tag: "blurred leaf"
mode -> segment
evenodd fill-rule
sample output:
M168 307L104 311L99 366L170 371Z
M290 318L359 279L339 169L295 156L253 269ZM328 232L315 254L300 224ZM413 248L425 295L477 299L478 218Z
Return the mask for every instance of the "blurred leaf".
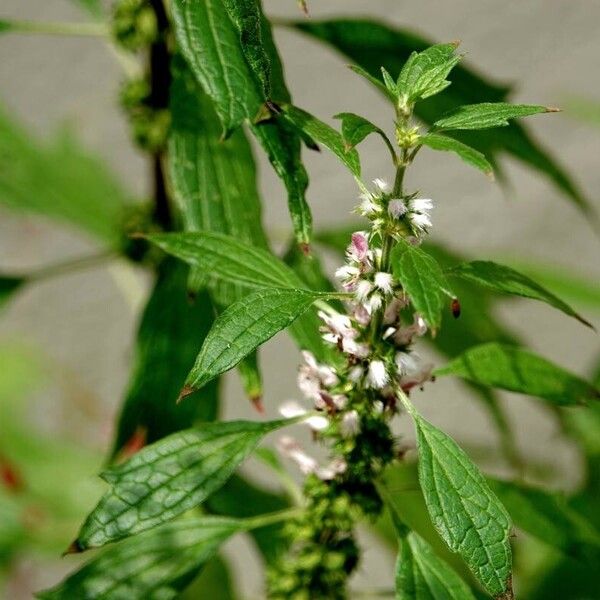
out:
M263 387L262 376L259 365L258 358L258 351L256 349L249 354L237 365L245 394L258 409L261 410L261 400L263 393Z
M63 132L49 143L42 145L16 124L4 110L0 109L0 202L13 209L55 219L84 230L104 242L116 246L121 242L123 213L127 200L126 194L96 159L89 156L78 144L68 132Z
M330 126L307 112L297 107L290 105L283 106L283 114L286 119L297 128L316 141L321 143L330 149L352 173L356 177L360 177L360 160L357 152L353 149L347 149L344 143L342 136Z
M198 600L198 598L207 597L211 600L235 600L238 598L230 570L226 561L219 556L215 556L204 565L200 574L180 595L181 600Z
M490 489L483 476L460 447L446 434L428 422L412 408L411 413L416 429L419 455L418 465L419 479L427 507L435 527L451 550L460 554L487 591L495 597L511 598L511 551L509 538L511 525L508 513Z
M334 19L323 21L304 20L289 23L295 28L334 47L376 78L382 65L394 76L399 74L403 65L413 51L423 51L432 45L431 41L405 30L397 29L380 22L364 19ZM511 123L509 127L489 132L457 132L454 137L483 153L494 164L499 152L507 152L543 174L559 189L585 212L591 213L590 204L577 188L567 173L537 144L523 127L516 123ZM453 70L452 83L444 92L416 105L416 115L426 123L431 124L443 114L462 105L484 102L499 102L506 99L508 88L491 82L472 69L459 65Z
M157 281L145 308L137 334L136 353L127 393L119 419L113 449L113 456L122 449L126 455L140 448L127 446L136 443L140 446L153 442L173 432L190 427L194 422L214 420L218 411L218 381L214 382L185 403L176 404L176 400L203 341L212 325L214 309L206 293L199 294L192 303L188 300L186 290L187 268L175 259L169 258L160 265Z
M289 424L294 420L281 420L261 423L242 421L207 423L197 427L172 434L153 444L142 449L124 464L113 467L102 473L102 477L111 487L86 519L72 548L75 552L100 546L153 528L200 504L214 492L222 486L266 434Z
M103 10L101 0L72 0L73 3L80 6L94 16L100 16L103 14Z
M466 263L462 263L450 269L446 274L461 278L495 291L535 299L546 303L568 315L574 317L582 323L593 328L591 324L577 313L567 304L559 298L528 277L509 267L490 261L473 261Z
M229 306L216 320L205 340L194 365L187 378L183 394L187 394L189 390L199 389L216 376L232 368L257 347L288 326L311 306L322 294L298 289L268 288L251 293L244 298Z
M434 371L437 376L448 375L455 375L479 384L540 397L555 405L562 406L585 403L589 400L600 398L600 391L586 381L543 358L520 348L498 343L490 342L469 349L446 365Z
M509 126L509 119L519 118L541 113L556 112L556 111L540 105L515 105L507 103L491 103L490 102L461 106L450 114L434 122L433 127L437 129L470 130L475 130Z
M27 279L23 277L4 275L0 275L0 308L2 308L8 301L13 294L26 283Z
M466 163L482 171L493 179L493 167L488 161L482 153L453 138L446 136L433 133L429 133L420 138L420 142L433 150L454 152L458 156Z
M192 519L183 519L167 524L124 541L102 552L56 587L38 594L37 597L46 600L71 600L77 598L95 599L138 598L156 598L167 599L174 598L193 580L205 563L215 555L220 545L232 535L244 529L244 523L233 519L206 516Z

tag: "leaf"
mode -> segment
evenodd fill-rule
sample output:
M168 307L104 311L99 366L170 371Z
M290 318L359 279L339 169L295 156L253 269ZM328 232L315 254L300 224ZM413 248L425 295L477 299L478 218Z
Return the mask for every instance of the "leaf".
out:
M493 167L481 152L453 138L433 133L429 133L420 138L421 143L435 150L453 152L459 156L463 161L480 170L493 179Z
M400 73L404 63L413 51L423 51L432 45L431 41L409 31L393 28L383 23L365 19L337 19L318 21L312 20L293 21L289 25L302 32L332 46L362 68L356 69L375 82L382 65L394 76ZM584 197L566 172L529 134L520 124L513 122L508 127L491 132L481 131L475 133L466 131L452 133L461 141L483 153L494 165L500 153L506 152L544 175L559 189L586 213L593 214L589 200ZM416 104L415 114L427 124L432 124L440 115L464 105L482 102L500 102L505 100L509 90L507 86L495 84L474 70L458 64L452 72L452 85L441 93ZM383 92L393 100L393 95ZM380 89L386 86L379 84Z
M352 149L367 137L370 133L376 133L381 136L390 151L393 158L395 158L395 152L393 147L383 130L366 119L353 113L344 112L336 115L333 117L342 121L342 137L347 151Z
M506 293L534 299L544 302L573 317L589 327L594 328L591 324L577 313L567 304L555 295L528 277L509 267L490 261L472 261L474 262L463 263L451 269L448 274L473 282L493 291Z
M443 306L443 299L445 294L450 294L444 275L441 268L434 258L422 250L405 242L399 242L392 252L392 266L394 275L399 281L408 295L416 311L420 313L430 327L435 330L439 328Z
M230 235L251 245L267 248L267 242L262 226L261 207L256 184L256 169L250 146L242 129L238 129L226 140L220 139L220 129L212 102L198 85L182 60L176 58L172 65L173 78L170 104L173 118L168 148L169 170L173 197L181 214L185 231L211 231ZM219 285L212 281L211 290L216 300L223 304L227 304L240 297L240 290L233 284L228 283ZM210 279L208 274L201 275L196 267L193 271L195 282Z
M411 412L416 428L419 457L418 467L419 479L427 507L435 527L451 550L460 554L487 591L495 597L511 598L511 551L509 538L511 527L509 515L489 487L484 478L462 449L447 435L422 418L413 408Z
M505 103L482 103L462 106L449 115L434 122L433 127L439 129L458 129L467 130L484 129L505 126L509 124L509 119L518 118L541 113L556 112L556 110L537 105L516 105Z
M157 281L143 313L137 336L134 364L126 396L119 419L113 449L113 456L122 449L125 453L134 451L145 444L153 442L173 432L190 427L194 422L214 420L218 407L218 382L208 386L191 401L179 404L174 403L213 321L214 308L206 292L199 294L191 304L186 293L187 268L180 262L170 258L161 264Z
M380 80L372 75L364 69L357 65L349 65L349 68L354 72L360 75L381 91L385 95L391 100L395 102L398 95L392 91Z
M451 362L435 371L436 376L455 375L475 383L539 397L559 406L585 404L588 400L600 398L600 391L586 381L543 358L520 348L504 344L490 342L469 349Z
M26 283L27 279L23 277L16 276L2 275L0 278L0 308L2 308L8 301L11 296Z
M124 541L100 553L55 588L39 593L36 597L46 600L70 600L74 598L85 598L89 600L124 598L158 598L165 599L176 598L196 576L202 568L216 553L220 545L234 534L245 529L245 525L242 521L220 517L204 516L200 518L188 518L169 523Z
M239 421L209 423L172 434L142 449L126 462L103 472L102 477L111 487L85 521L73 546L78 551L100 546L153 528L200 504L222 486L266 434L293 422L281 420L262 423Z
M258 353L255 349L243 359L238 365L238 369L244 390L246 395L259 411L261 410L261 401L263 393L263 387L262 376L258 361Z
M303 110L291 105L286 105L282 107L283 111L283 115L289 122L316 141L321 143L330 149L353 174L356 178L360 176L360 162L358 154L355 149L347 150L341 135L330 126Z
M0 202L12 209L51 218L83 230L105 243L118 247L122 240L124 208L127 202L127 195L99 162L87 154L66 130L47 143L41 144L15 123L5 111L0 108Z
M239 596L235 587L230 566L225 559L218 555L212 558L203 566L200 574L183 592L179 597L182 600L196 600L204 594L212 600L237 600Z
M590 546L600 547L600 533L588 521L569 506L565 497L561 495L514 482L488 479L489 484L509 512L516 526L542 541L563 552L576 558L585 558Z
M247 289L254 289L268 287L302 287L302 283L289 267L267 250L255 247L228 235L204 231L200 232L154 234L147 236L148 240L170 254L203 271L228 282L238 284Z
M464 581L457 575L455 571L435 554L430 545L414 531L405 531L399 538L399 551L396 566L396 600L433 600L437 599L454 600L475 600L474 596Z
M232 368L253 350L290 324L311 306L314 301L323 294L297 289L270 288L254 292L228 307L217 319L205 340L194 366L186 381L186 391L199 389L216 376Z
M427 98L441 92L451 84L445 79L460 60L460 56L455 55L457 43L434 45L421 52L413 52L404 65L398 77L397 84L399 95L406 97L407 102L411 103L417 100Z

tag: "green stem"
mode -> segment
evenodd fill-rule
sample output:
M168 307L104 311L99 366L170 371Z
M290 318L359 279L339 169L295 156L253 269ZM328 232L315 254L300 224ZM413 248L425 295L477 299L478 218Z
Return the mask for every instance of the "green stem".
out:
M80 23L58 22L44 22L13 20L6 20L2 19L0 22L0 30L18 33L29 34L64 35L90 37L106 37L110 34L109 29L105 24L99 23Z
M247 529L254 529L278 523L295 518L302 513L303 509L299 508L293 508L257 516L255 517L244 519L243 521Z

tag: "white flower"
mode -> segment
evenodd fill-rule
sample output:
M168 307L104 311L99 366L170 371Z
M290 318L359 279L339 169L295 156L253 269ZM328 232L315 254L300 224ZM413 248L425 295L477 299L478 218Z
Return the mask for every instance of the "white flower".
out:
M293 418L302 416L308 413L307 409L294 400L289 400L279 406L279 413L285 418ZM312 429L315 431L321 431L325 429L329 426L329 420L324 416L316 415L306 417L304 422Z
M430 379L434 365L430 363L426 363L419 365L417 372L409 373L401 377L400 382L401 387L405 392L409 391L412 387L420 386Z
M341 394L337 394L333 396L332 395L332 399L333 403L337 410L342 410L346 407L348 400L348 399L345 395Z
M396 328L392 327L387 327L382 336L382 339L386 340L396 332Z
M365 305L366 310L371 314L376 311L381 307L382 303L382 296L378 293L374 293L366 300Z
M373 289L373 284L369 281L365 279L362 279L357 282L355 293L360 302L364 301Z
M393 278L391 274L386 272L377 272L374 277L375 286L385 293L389 295L392 291Z
M403 200L399 199L392 199L388 204L388 213L392 218L397 219L404 215L407 211L407 208Z
M336 456L326 467L322 467L317 470L316 473L319 478L323 480L330 480L335 478L336 476L345 472L347 468L347 464L345 460Z
M370 320L370 316L364 305L360 304L356 304L354 308L354 318L357 323L365 328L369 324Z
M369 196L364 196L360 204L357 209L358 213L368 218L373 216L381 211L381 206L377 203L373 197Z
M326 331L327 331L337 338L347 338L354 339L359 333L352 326L352 322L348 316L336 312L329 314L319 310L318 314L319 318L324 322Z
M384 180L380 178L373 179L373 183L379 192L383 194L389 193L391 190L390 185Z
M353 266L347 265L338 268L335 273L336 278L340 280L344 288L348 291L352 291L354 287L360 276L361 272L359 268Z
M304 364L300 366L298 374L298 386L304 395L309 399L316 400L320 397L321 387L330 387L337 384L339 380L335 372L331 367L317 363L313 354L307 351L303 351Z
M404 375L411 374L418 372L420 368L415 355L405 352L398 352L395 356L395 362L398 370L400 374Z
M308 455L297 441L292 436L281 436L276 443L276 447L281 454L295 462L298 466L303 474L307 475L315 472L318 468L318 464L316 460Z
M389 382L389 375L387 372L386 367L384 362L380 360L374 360L370 362L367 378L367 383L370 387L380 389L384 387Z
M421 212L425 212L430 211L433 207L433 201L430 199L410 199L409 202L409 209L412 211Z
M432 227L432 223L430 219L429 215L420 213L411 214L411 223L416 227L421 230L425 230Z
M360 429L360 421L358 413L356 410L351 410L344 414L341 421L340 426L340 432L343 437L354 437L359 433Z
M342 351L347 354L353 355L359 358L365 358L369 352L369 348L368 344L364 343L359 343L352 339L348 338L344 338L342 341Z
M350 381L355 383L361 380L364 374L363 368L359 365L357 365L351 368L347 376L349 380Z

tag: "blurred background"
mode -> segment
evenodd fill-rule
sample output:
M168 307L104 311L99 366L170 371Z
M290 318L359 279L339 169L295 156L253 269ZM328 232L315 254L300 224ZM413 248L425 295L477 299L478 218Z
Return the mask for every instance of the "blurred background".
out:
M6 598L20 600L58 581L76 562L57 557L75 535L81 518L92 508L103 486L96 477L111 441L113 423L127 383L138 318L151 284L148 274L121 259L90 261L89 268L60 271L27 285L7 302L0 315L0 464L5 478L14 476L44 501L33 503L19 529L8 525L15 507L4 492L0 504L0 562L12 542L27 539L25 549L0 564L0 577ZM376 0L372 2L315 0L308 2L312 19L344 15L377 18L435 41L459 40L469 66L489 79L513 87L512 101L563 107L563 114L531 118L527 124L534 137L565 167L590 203L600 212L600 81L598 77L600 5L585 0L457 1ZM508 182L496 185L451 156L422 152L407 184L435 201L433 240L470 257L498 259L542 274L551 289L561 292L599 328L600 324L600 250L598 234L580 210L545 178L504 155L500 160ZM71 138L90 155L98 158L114 181L114 194L132 202L149 195L149 164L131 145L128 126L116 103L122 72L114 53L102 39L6 33L0 36L0 115L24 129L37 146L58 145ZM344 66L349 62L333 50L283 26L275 29L294 103L333 124L330 116L342 111L359 113L390 130L392 116L385 101ZM93 237L50 219L12 210L1 202L5 190L0 186L0 270L4 273L26 273L99 252ZM527 480L568 492L580 485L584 472L579 451L561 432L557 419L533 399L511 394L502 397L520 452L540 467L526 472ZM497 316L535 351L580 375L589 376L598 364L600 345L597 334L543 304L512 300L495 305ZM489 473L507 472L488 414L463 386L444 380L416 397L421 411L463 444ZM326 153L304 152L310 179L309 198L317 231L355 221L356 190L351 177ZM274 415L280 402L298 396L294 382L299 355L291 341L280 334L262 350L266 413ZM275 247L282 248L291 231L284 190L261 152L256 152L264 209L264 222ZM77 2L65 0L0 0L0 18L52 21L90 20ZM261 569L248 541L242 538L228 545L237 584L244 598L261 598ZM358 589L392 582L393 555L382 550L375 538L365 535L365 561L355 584ZM361 148L365 179L392 177L382 143L369 137ZM225 380L225 417L255 417L235 375ZM276 18L302 18L294 0L266 0L266 13ZM80 177L74 185L83 194L99 175L94 171L89 181ZM254 465L253 475L269 486L269 476ZM564 290L558 290L565 275L575 280ZM331 254L324 258L329 269L340 259ZM399 425L409 442L413 435L405 422ZM8 472L8 457L19 465L15 473ZM582 291L574 284L581 278L589 282Z

